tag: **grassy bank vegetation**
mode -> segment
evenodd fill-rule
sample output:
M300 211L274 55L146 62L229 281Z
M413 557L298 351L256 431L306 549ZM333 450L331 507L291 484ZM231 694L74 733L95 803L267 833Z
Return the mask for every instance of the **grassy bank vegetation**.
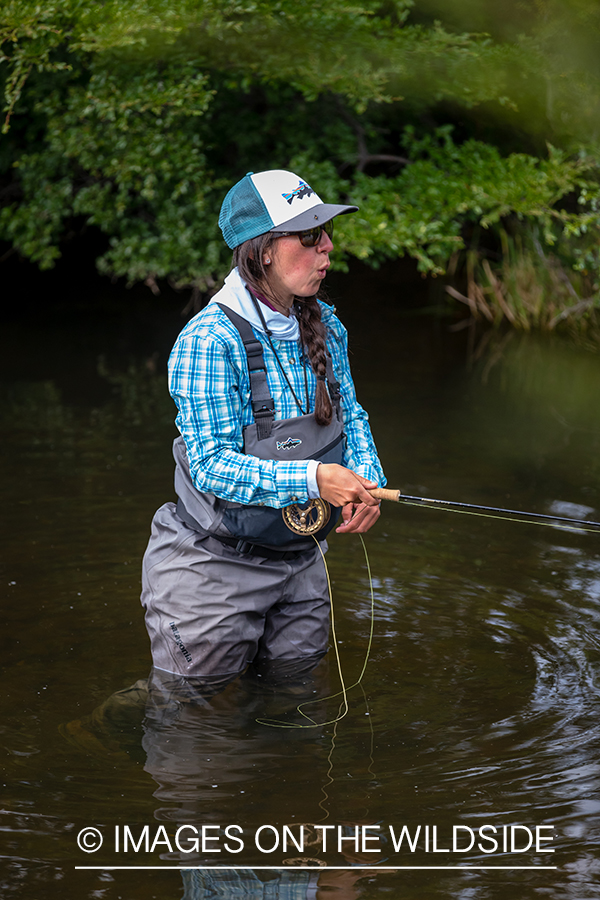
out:
M460 263L464 264L463 274L467 289L464 293L454 284L447 284L445 289L449 296L468 307L471 316L462 322L464 326L478 322L486 322L495 327L506 325L525 331L558 332L594 348L600 348L600 300L596 272L577 266L560 247L544 245L534 229L521 228L512 236L503 228L499 229L502 252L494 255L496 262L489 261L491 254L480 250L471 250L451 261L449 267L450 272L455 273Z

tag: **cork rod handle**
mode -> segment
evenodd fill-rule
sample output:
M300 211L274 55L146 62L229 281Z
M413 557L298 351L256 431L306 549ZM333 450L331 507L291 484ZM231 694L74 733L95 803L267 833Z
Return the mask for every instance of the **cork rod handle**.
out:
M401 491L385 488L377 488L369 490L369 492L375 499L380 500L385 500L398 501L400 496Z

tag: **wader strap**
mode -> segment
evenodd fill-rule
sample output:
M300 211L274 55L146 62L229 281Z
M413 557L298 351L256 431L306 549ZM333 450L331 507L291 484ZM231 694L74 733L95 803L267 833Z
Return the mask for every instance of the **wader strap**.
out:
M252 407L257 430L257 439L261 440L270 437L274 420L274 402L267 383L266 370L262 346L256 338L248 321L224 305L217 304L222 311L230 320L240 334L246 352L249 372ZM330 353L326 351L326 377L331 400L339 421L341 414L341 403L340 384L335 377Z
M257 438L261 440L270 437L274 419L274 402L268 386L266 375L266 367L263 354L262 346L256 338L248 321L222 304L217 304L222 311L230 320L239 332L243 342L247 358L249 373L252 408L257 429Z

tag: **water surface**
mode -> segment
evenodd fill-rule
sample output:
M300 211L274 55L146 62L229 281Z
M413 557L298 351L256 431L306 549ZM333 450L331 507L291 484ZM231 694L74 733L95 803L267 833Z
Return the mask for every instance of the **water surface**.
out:
M79 871L80 865L181 865L182 853L162 843L151 852L114 850L115 829L156 836L160 824L172 836L180 825L240 825L245 841L243 852L226 852L222 832L212 848L188 857L194 865L245 865L250 871L302 857L356 870L322 876L317 897L335 886L339 897L457 898L596 898L599 879L599 783L600 543L599 535L389 504L367 540L374 590L374 638L363 683L349 693L349 714L334 726L292 730L266 727L258 718L303 721L292 711L307 686L267 693L241 681L208 704L172 694L164 684L148 692L149 648L139 604L140 563L154 509L172 496L173 411L163 375L165 355L180 323L170 314L139 323L134 309L104 326L65 317L56 328L15 321L5 333L2 396L3 676L2 897L180 899L185 888L180 871ZM366 316L363 286L339 279L335 287L337 308L349 329L358 394L368 411L389 484L407 493L599 520L600 358L555 342L517 336L493 341L479 360L468 359L465 335L449 333L446 320L412 316L389 295L371 296ZM327 558L333 584L337 640L346 684L356 681L367 649L371 615L369 580L359 540L334 536ZM306 847L260 852L253 843L256 830L269 824L272 835L303 825L334 826L326 851L308 828ZM323 696L338 691L337 665L332 653L308 690ZM469 834L489 824L498 830L499 850L465 849ZM75 837L85 825L102 832L106 845L95 855L79 851ZM342 840L365 825L384 837L376 854ZM317 722L336 717L340 698L312 707ZM395 852L389 827L420 838ZM555 839L527 850L524 826ZM502 835L516 834L516 852L502 849ZM465 840L452 852L453 825ZM203 896L187 875L187 896ZM219 892L207 896L237 896L235 884ZM281 884L279 897L297 896ZM473 871L435 869L469 865Z

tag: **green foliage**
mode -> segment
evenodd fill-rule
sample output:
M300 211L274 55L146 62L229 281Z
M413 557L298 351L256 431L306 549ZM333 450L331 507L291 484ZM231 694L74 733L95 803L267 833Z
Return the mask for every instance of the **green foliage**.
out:
M556 230L573 217L557 208L558 200L576 188L591 163L586 160L571 160L563 153L550 147L547 160L521 154L512 154L503 158L495 147L471 139L460 146L454 145L448 127L433 135L417 141L411 128L405 132L404 145L412 163L395 177L356 175L351 197L361 208L361 212L343 223L345 251L364 259L398 256L407 253L418 259L421 270L439 273L454 252L465 247L463 235L465 224L476 223L484 229L497 225L509 214L539 222L548 243L554 243Z
M56 57L66 50L74 22L85 9L81 0L62 0L42 6L18 0L9 0L2 8L0 27L0 62L8 63L10 67L5 79L6 117L2 132L7 133L10 117L32 70L49 73L63 71L70 68L66 61Z
M7 0L0 14L0 71L4 73L5 133L0 151L0 236L44 269L54 265L64 232L84 224L98 227L108 238L108 249L98 261L100 271L135 281L162 277L211 291L230 262L216 222L220 203L229 186L248 171L284 167L301 172L328 201L353 200L361 212L339 221L336 239L339 266L350 254L373 264L408 253L424 272L440 273L472 236L497 231L508 217L539 228L542 240L584 272L598 272L599 195L595 150L577 153L572 150L594 117L600 95L600 71L592 57L586 66L576 59L575 47L598 31L599 18L590 0L545 0L533 8L517 6L510 23L492 1L479 4L481 31L474 34L467 0L447 8L428 0L363 0L351 6L344 0L314 5L281 0L117 0L92 5L81 0ZM546 152L509 152L466 133L455 143L450 125L435 126L458 109L464 121L504 122L508 133L530 121L530 151L542 135L557 137Z
M600 138L599 102L600 94L600 8L596 0L505 0L501 4L494 0L458 0L449 5L445 0L419 0L417 7L426 20L441 18L449 30L467 29L493 34L495 47L504 51L505 65L499 64L496 71L510 111L506 110L505 122L519 134L533 134L556 145L575 146L584 141L597 145ZM499 109L489 109L479 121L499 120Z

